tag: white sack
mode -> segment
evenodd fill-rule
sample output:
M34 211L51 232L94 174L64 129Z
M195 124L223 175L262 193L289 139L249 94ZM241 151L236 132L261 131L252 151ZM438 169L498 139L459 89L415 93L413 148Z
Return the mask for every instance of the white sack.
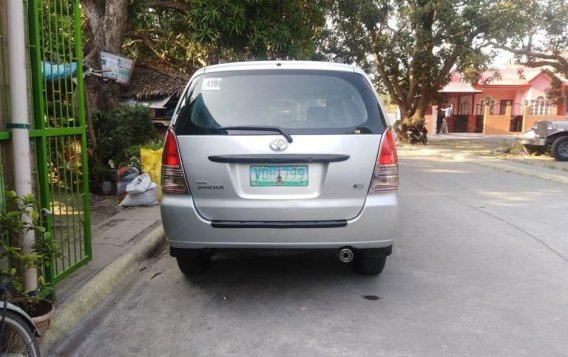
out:
M153 206L158 204L157 197L157 185L152 182L149 189L141 193L128 193L119 205L119 206L124 207L147 206Z
M152 181L149 175L145 173L143 173L135 178L127 185L126 190L127 193L139 194L142 193L151 188ZM154 186L156 185L155 183Z

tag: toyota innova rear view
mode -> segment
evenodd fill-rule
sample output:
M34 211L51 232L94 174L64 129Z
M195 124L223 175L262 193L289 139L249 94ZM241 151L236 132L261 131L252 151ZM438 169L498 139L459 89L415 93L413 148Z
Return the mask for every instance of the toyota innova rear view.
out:
M165 140L162 168L162 189L161 214L171 253L176 258L180 270L187 275L203 273L216 252L227 250L258 252L287 250L308 251L334 250L344 262L352 262L357 271L364 274L380 274L391 251L398 222L398 161L393 136L371 82L363 71L354 66L317 62L271 61L224 64L202 68L193 75L180 99Z

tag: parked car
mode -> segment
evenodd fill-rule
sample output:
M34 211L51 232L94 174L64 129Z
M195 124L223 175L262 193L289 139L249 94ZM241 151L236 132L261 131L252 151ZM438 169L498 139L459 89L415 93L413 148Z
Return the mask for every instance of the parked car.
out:
M526 152L530 154L541 154L550 152L555 159L559 161L568 161L568 118L567 120L555 121L550 121L544 120L536 122L531 129L525 132L521 140Z
M162 168L162 189L161 214L171 253L183 273L187 275L204 273L214 253L227 249L260 253L334 250L342 262L352 262L359 273L375 275L381 273L390 254L398 226L398 159L392 132L371 82L362 70L353 66L320 62L269 61L225 64L202 68L193 75L180 99L165 140Z

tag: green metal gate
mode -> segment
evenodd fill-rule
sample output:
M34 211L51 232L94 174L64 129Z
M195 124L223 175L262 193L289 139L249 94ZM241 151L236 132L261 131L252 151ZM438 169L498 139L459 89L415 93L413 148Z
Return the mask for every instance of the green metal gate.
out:
M36 160L37 192L41 206L44 210L44 224L52 233L61 248L61 256L46 275L53 286L91 259L91 242L89 198L87 167L87 143L85 113L84 88L82 74L82 55L80 9L78 0L28 0L28 19L30 58L31 95L33 103L33 118L30 133Z

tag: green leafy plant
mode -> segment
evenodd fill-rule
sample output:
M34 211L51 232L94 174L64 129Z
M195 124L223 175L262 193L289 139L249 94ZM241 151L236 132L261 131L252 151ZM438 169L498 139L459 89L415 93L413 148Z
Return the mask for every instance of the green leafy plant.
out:
M0 211L0 259L2 263L0 269L0 277L10 279L13 292L19 300L18 305L28 312L34 310L34 306L43 298L43 291L46 286L44 274L45 268L52 264L55 258L60 257L60 250L51 233L46 231L44 227L38 225L39 215L33 195L18 196L12 190L6 193L6 203ZM31 292L25 291L23 273L30 268L37 268L37 289ZM31 231L35 233L35 239L30 252L23 253L22 245L22 233L26 234Z
M92 160L90 160L91 170L95 179L106 178L113 168L109 165L109 161L113 163L115 169L131 163L132 151L130 148L134 146L140 146L157 139L158 135L149 115L148 108L141 106L130 107L128 106L120 106L109 111L101 112L96 113L94 123L97 135L97 140L96 149L93 153Z

